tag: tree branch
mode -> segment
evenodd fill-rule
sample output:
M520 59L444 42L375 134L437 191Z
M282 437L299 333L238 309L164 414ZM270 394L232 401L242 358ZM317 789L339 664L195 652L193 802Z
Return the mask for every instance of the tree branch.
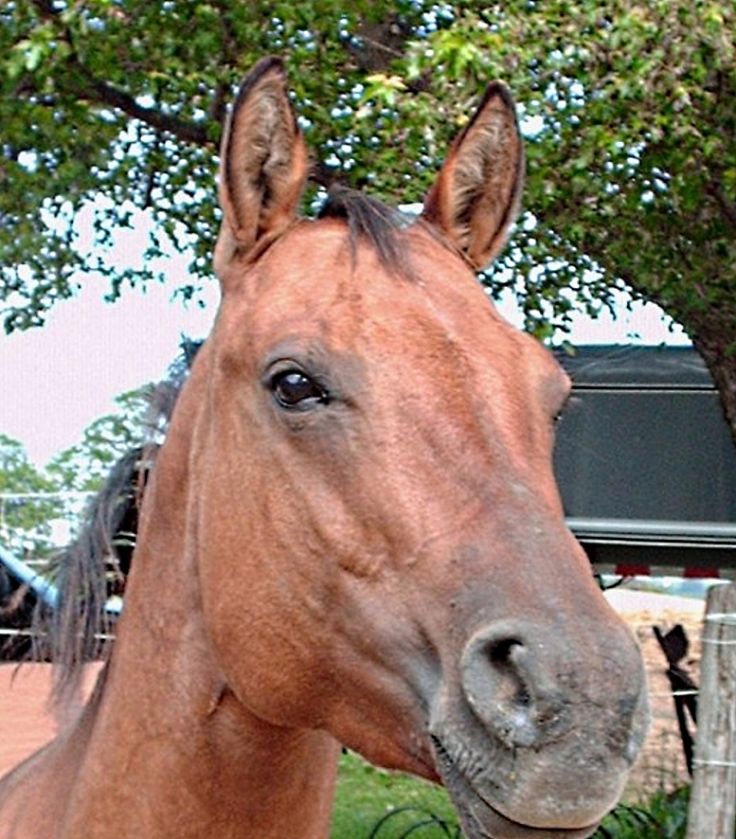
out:
M184 120L165 113L159 109L141 106L134 97L108 83L94 77L74 58L75 69L85 78L85 83L79 86L77 92L82 97L120 110L128 115L145 123L158 131L165 131L185 142L203 146L215 144L209 135L208 125Z
M403 49L410 35L410 31L401 21L398 15L391 15L390 19L379 22L373 22L363 21L357 28L356 33L358 39L347 44L348 49L352 53L361 69L367 72L382 72L389 68L392 62L403 55Z
M732 228L736 230L736 205L728 199L723 189L721 182L717 180L713 180L708 183L706 189L707 193L715 200L724 216Z
M132 95L103 80L96 78L81 61L70 30L68 26L63 26L60 34L68 45L70 50L68 65L71 71L73 92L79 97L120 110L133 118L145 123L157 131L166 131L182 141L202 146L214 146L215 142L210 136L208 125L185 120L158 109L140 105ZM32 0L41 18L60 26L60 12L50 0ZM77 78L82 78L83 84L78 83ZM214 102L216 112L221 110Z
M215 121L223 126L227 112L227 97L229 93L229 89L228 85L224 83L219 83L215 89L213 98L208 112L209 118Z

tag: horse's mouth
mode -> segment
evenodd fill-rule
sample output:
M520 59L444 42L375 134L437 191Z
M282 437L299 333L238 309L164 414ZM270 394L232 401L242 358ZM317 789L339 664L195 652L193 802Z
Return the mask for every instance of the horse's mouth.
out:
M514 820L502 813L475 789L471 781L457 766L439 738L431 737L438 772L452 799L462 823L463 830L468 839L587 839L597 828L599 823L579 828L542 828L530 826Z

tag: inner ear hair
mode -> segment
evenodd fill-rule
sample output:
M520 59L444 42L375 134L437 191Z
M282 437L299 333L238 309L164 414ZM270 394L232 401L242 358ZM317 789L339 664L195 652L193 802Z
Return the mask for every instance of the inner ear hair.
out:
M295 215L307 172L307 153L288 94L288 81L282 60L267 57L258 63L244 81L234 104L223 141L221 162L220 201L226 221L239 249L250 249L261 237L277 235L289 224Z
M453 144L436 182L426 200L423 215L426 220L438 227L477 269L485 267L505 245L508 230L518 211L523 184L524 156L513 100L505 87L497 82L489 86L475 115Z

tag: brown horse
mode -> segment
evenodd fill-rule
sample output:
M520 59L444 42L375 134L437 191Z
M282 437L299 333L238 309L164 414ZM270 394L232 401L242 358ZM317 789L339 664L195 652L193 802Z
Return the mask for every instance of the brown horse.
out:
M471 839L586 837L618 798L644 732L646 708L643 668L635 643L597 589L584 554L566 528L551 467L553 421L568 393L568 381L546 350L497 316L470 269L486 264L502 248L521 189L523 157L513 104L503 88L494 83L450 151L418 222L406 226L375 201L344 191L332 196L318 221L295 217L307 170L307 153L290 104L282 64L270 58L255 66L237 96L222 149L220 187L223 222L214 258L223 293L217 322L186 383L145 495L140 534L116 644L103 678L78 721L7 777L0 793L0 837L18 839L193 837L279 839L327 837L340 742L376 763L446 783Z

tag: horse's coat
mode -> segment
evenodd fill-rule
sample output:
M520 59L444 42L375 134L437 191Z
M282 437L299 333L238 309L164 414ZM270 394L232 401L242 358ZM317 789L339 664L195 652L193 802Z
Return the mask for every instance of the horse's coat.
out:
M617 799L645 728L646 702L641 660L632 638L598 592L584 554L566 528L551 468L554 418L566 398L569 383L546 350L497 316L467 265L482 266L501 249L522 188L522 150L511 99L495 84L452 148L418 222L405 229L372 216L369 203L346 196L320 221L298 221L295 212L307 172L307 153L292 112L281 63L271 58L255 67L239 93L222 148L220 195L224 218L214 260L224 294L217 322L177 403L170 431L146 490L141 528L115 649L105 675L78 722L5 779L0 789L1 839L91 839L110 836L278 839L327 837L339 742L377 762L447 784L469 839L585 838ZM404 269L386 264L400 251Z

